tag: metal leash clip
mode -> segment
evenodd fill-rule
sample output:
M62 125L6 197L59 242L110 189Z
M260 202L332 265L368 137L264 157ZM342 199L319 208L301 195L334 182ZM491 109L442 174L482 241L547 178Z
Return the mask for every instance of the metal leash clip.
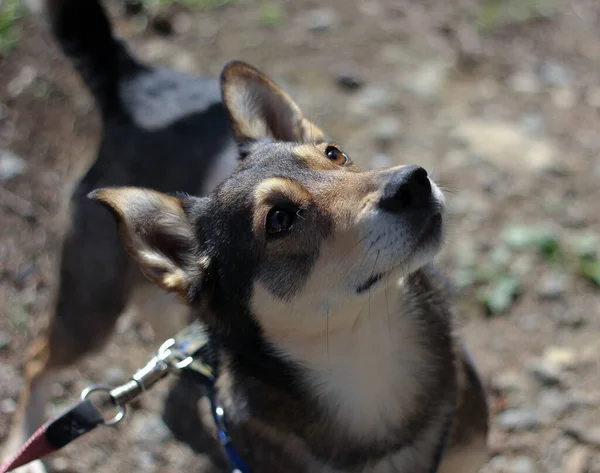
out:
M162 344L150 361L133 375L129 381L117 387L112 387L98 384L89 386L82 391L81 400L87 400L93 393L104 392L108 397L99 403L102 410L118 407L117 413L104 421L104 425L114 425L118 423L125 417L127 405L136 399L143 393L153 387L156 383L164 378L171 372L176 372L186 369L190 369L213 381L214 377L211 368L200 360L195 360L193 355L204 347L207 343L207 338L204 329L199 323L195 322L187 326L173 338L169 339Z
M226 450L233 473L249 473L247 467L237 453L227 434L222 406L215 402L213 389L215 381L213 367L206 361L210 359L210 351L208 347L208 338L205 328L198 322L193 322L172 338L165 341L147 364L133 375L130 380L120 386L92 385L82 391L80 401L59 416L41 426L13 457L0 466L0 473L6 473L59 450L81 436L93 430L100 425L115 425L125 417L127 406L171 372L183 372L192 375L209 389L209 395L221 442ZM104 393L104 397L94 402L89 398L95 393ZM107 417L106 412L117 408L116 414Z

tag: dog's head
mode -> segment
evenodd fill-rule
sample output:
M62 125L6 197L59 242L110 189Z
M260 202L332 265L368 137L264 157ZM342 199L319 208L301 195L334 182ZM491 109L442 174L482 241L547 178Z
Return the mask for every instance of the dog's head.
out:
M417 270L434 257L443 240L443 195L422 167L409 165L374 171L361 171L339 145L329 141L319 129L303 116L299 108L286 93L254 68L239 62L227 64L221 78L223 98L240 150L241 163L235 173L208 197L171 196L139 188L105 188L92 193L91 197L107 205L117 217L125 246L147 276L165 289L179 293L193 304L201 302L211 311L228 318L240 303L261 326L301 323L309 330L313 320L344 304L364 301L372 294Z

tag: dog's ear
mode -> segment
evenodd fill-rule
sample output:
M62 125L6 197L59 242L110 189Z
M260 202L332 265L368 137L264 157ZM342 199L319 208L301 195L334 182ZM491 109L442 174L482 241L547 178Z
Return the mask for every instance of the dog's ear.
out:
M322 131L303 116L298 106L281 88L260 72L247 64L239 61L233 61L226 65L221 75L221 88L224 103L229 115L236 140L242 147L258 139L269 137L279 141L306 142L321 142L325 139Z
M192 285L200 279L207 266L207 260L200 256L193 226L186 208L191 202L189 198L169 196L158 192L139 188L103 188L90 193L88 197L103 204L112 211L117 220L122 241L129 254L138 262L143 273L151 280L166 290L177 293L184 298L188 297Z

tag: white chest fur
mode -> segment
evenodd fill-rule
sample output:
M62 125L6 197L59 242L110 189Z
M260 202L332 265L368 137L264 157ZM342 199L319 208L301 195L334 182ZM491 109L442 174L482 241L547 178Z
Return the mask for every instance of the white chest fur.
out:
M431 359L422 341L419 319L402 310L400 291L394 287L377 293L361 302L332 312L309 316L322 318L319 331L314 332L315 320L306 322L306 311L297 318L293 314L285 321L272 322L263 324L267 338L287 357L303 364L307 369L307 382L333 420L353 438L381 439L388 434L390 426L399 427L417 405L422 388L418 382L431 365ZM266 291L254 300L266 302L268 297L275 304Z

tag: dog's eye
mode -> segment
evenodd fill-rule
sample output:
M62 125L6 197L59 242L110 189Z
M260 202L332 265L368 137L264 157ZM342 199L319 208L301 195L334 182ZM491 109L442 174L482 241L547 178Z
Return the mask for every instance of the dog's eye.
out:
M276 208L272 208L267 216L266 225L266 230L268 235L275 235L280 234L289 230L294 222L295 213L292 209Z
M327 158L336 164L340 166L346 165L350 161L349 157L335 146L328 146L325 151Z

